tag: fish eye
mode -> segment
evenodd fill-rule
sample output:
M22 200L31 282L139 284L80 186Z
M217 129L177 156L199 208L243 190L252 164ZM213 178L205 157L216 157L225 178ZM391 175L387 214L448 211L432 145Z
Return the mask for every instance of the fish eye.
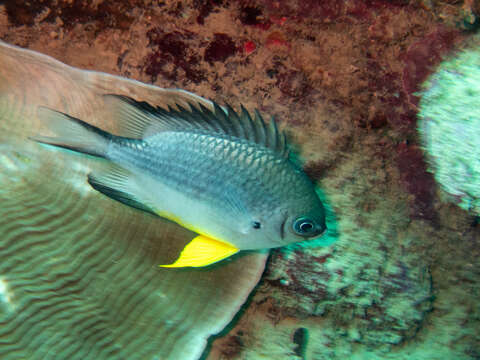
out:
M255 229L260 229L261 227L261 223L257 221L255 221L252 223L252 227Z
M295 232L299 235L304 236L309 236L316 232L316 228L315 223L311 220L307 218L303 217L296 219L293 224L293 228Z

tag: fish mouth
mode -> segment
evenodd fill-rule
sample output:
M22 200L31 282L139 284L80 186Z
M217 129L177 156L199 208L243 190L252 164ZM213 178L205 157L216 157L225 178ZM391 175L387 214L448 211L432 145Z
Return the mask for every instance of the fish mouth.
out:
M318 227L318 235L316 236L320 236L324 234L328 229L325 223L324 223L319 226Z
M286 212L285 215L281 224L280 229L280 235L282 240L285 239L285 233L286 229L285 228L288 217L288 215Z

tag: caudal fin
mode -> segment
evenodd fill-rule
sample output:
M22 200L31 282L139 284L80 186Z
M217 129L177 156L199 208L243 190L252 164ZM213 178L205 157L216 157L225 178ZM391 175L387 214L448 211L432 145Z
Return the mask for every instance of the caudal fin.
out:
M43 136L34 136L31 139L41 143L52 145L95 156L105 157L109 141L112 137L112 135L100 129L81 120L63 113L44 107L39 107L37 111L37 117L56 135L51 137Z

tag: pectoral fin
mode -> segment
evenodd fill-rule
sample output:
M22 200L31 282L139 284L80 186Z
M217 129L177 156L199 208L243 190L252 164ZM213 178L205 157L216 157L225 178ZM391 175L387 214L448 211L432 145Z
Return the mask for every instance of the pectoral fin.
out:
M209 265L231 256L239 251L235 246L200 235L193 239L190 243L188 243L182 251L179 257L173 264L167 265L160 265L160 267L174 268L181 267L201 267Z
M88 175L88 183L96 190L113 199L131 207L137 208L137 209L157 215L157 213L146 204L142 203L133 193L135 186L131 180L132 176L129 171L117 166L112 165L109 170L99 174L94 174L92 173Z

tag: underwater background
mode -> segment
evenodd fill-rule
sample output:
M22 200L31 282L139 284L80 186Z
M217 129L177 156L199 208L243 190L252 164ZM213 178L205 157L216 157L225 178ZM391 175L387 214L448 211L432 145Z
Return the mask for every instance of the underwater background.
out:
M49 236L49 222L45 218L40 232L54 241L37 246L33 235L30 253L20 244L14 219L28 223L28 216L35 216L35 208L8 201L8 135L1 126L0 199L16 212L0 212L0 292L0 359L63 359L96 357L102 359L191 359L259 359L480 359L480 271L478 265L480 246L478 165L468 167L459 184L444 184L435 176L437 155L430 153L418 113L444 120L466 111L477 126L456 124L453 134L466 134L464 142L472 141L468 134L480 128L478 102L480 76L479 47L480 5L475 1L344 0L340 1L248 1L52 0L23 2L0 1L0 40L45 54L76 68L106 72L166 88L181 88L217 102L259 109L265 116L274 115L308 174L316 182L329 211L328 222L330 246L300 245L272 250L262 277L264 254L250 254L234 259L224 267L171 273L161 278L146 271L159 262L157 252L152 253L155 231L144 218L134 226L150 231L140 244L129 240L113 248L110 243L62 247L62 231ZM445 72L472 75L458 80L467 89L452 100L455 104L443 112L419 111L431 105L439 109L446 100L421 99L422 84L446 61L456 57L461 48L472 53L473 65L462 73L451 60ZM79 273L60 272L54 279L64 279L52 289L47 273L57 257L74 261ZM0 63L29 69L26 60L0 52ZM75 208L69 229L85 234L72 219L88 211L102 212L92 208ZM16 304L32 311L20 317L9 316ZM53 188L45 187L47 200L61 204ZM67 92L82 93L68 78L62 88ZM48 344L66 344L62 353L49 353ZM169 292L177 296L163 306L155 296L169 296ZM25 301L17 303L8 297L16 288ZM29 71L24 72L24 88L16 94L29 91ZM457 171L457 158L439 161ZM454 80L443 87L445 92L457 94ZM473 139L473 162L480 158L477 144ZM173 226L164 224L166 233L179 237ZM110 280L122 278L126 282L104 287ZM84 324L79 330L66 335L76 322ZM114 338L125 341L104 351ZM102 301L93 301L96 291L106 294ZM168 347L164 355L153 355L156 348ZM36 70L30 80L42 79L42 71ZM115 319L132 310L127 322ZM153 102L156 94L138 91ZM98 228L95 240L102 239L102 228ZM104 252L116 263L105 263ZM140 308L136 296L146 296ZM205 344L205 336L220 332ZM22 274L10 283L11 274ZM103 326L98 318L110 319ZM427 88L436 85L435 77Z

